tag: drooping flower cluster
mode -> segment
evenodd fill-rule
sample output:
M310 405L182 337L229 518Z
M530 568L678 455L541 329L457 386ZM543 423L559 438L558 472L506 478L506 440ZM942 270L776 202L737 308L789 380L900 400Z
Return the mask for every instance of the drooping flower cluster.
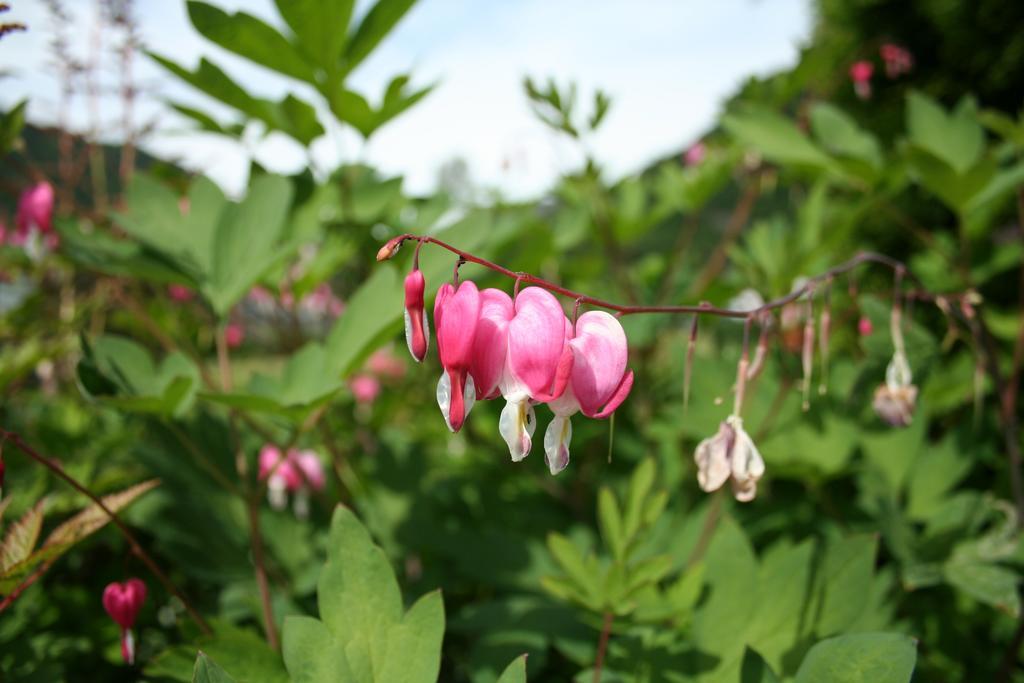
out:
M880 46L879 51L884 63L886 74L888 78L893 79L911 71L913 67L913 56L907 49L898 45L891 43L886 43Z
M135 641L131 630L147 594L146 584L138 578L131 578L123 583L113 582L106 586L102 596L102 602L105 609L110 616L121 627L121 647L123 660L129 664L134 664L135 652Z
M323 491L326 481L323 465L319 457L314 451L291 449L283 456L281 449L271 444L266 444L261 450L259 456L259 480L267 480L268 499L274 509L280 510L286 508L289 493L294 495L294 510L297 517L304 518L308 516L309 508L309 491Z
M545 458L552 475L569 465L570 417L577 412L599 419L610 416L628 395L634 376L627 368L627 338L618 320L603 310L583 313L573 326L558 301L547 289L526 286L513 298L499 289L479 290L471 280L455 284L445 283L439 288L433 308L438 350L443 370L437 386L437 402L450 431L459 432L476 401L502 397L507 401L499 419L499 430L514 462L522 461L532 450L537 404L548 403L555 416L546 430L544 441ZM417 269L406 280L406 335L411 354L419 362L425 355L429 338L429 324L423 309L424 281Z
M894 350L894 354L886 369L885 382L877 387L873 399L873 408L880 418L890 425L897 427L905 427L911 424L916 403L918 389L913 383L912 373L906 353L902 329L902 310L898 302L894 304L891 315L890 326Z
M874 72L874 66L870 61L862 60L854 63L850 66L849 73L856 94L860 99L865 100L870 98L872 94L871 80Z

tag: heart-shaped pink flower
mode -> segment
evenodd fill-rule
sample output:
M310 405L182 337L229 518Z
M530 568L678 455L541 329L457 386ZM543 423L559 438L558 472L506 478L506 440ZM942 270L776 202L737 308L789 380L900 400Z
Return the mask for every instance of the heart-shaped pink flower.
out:
M122 629L130 629L134 624L138 613L146 597L147 590L144 582L137 578L132 578L122 583L112 582L104 590L102 600L104 608L107 612Z
M481 303L479 290L472 281L465 281L456 286L446 283L440 287L435 302L435 321L439 356L444 370L437 387L437 398L439 406L450 430L456 433L460 430L476 398L476 393L473 378L469 373Z

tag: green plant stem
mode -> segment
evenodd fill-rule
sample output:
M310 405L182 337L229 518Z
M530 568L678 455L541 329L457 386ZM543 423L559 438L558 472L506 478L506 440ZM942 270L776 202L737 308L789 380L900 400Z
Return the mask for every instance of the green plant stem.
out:
M181 601L190 616L204 634L209 635L213 632L181 590L176 587L155 561L143 548L126 524L96 495L66 472L57 462L40 454L25 442L18 433L0 429L0 441L9 441L25 455L48 469L94 503L101 510L105 513L129 544L133 553L141 560L164 587Z
M272 609L270 589L265 567L264 546L259 521L259 498L252 496L247 503L250 527L250 538L256 579L260 594L265 632L269 646L275 651L279 650L280 644Z
M712 494L702 528L697 541L686 562L685 569L688 570L702 560L717 528L721 515L722 499L723 495L721 489Z
M602 670L613 623L613 613L610 611L606 611L603 616L603 620L594 667L593 678L593 683L600 683Z
M728 254L731 247L739 237L748 222L755 203L760 193L760 177L755 175L745 190L740 201L734 209L723 233L711 256L708 258L705 266L694 280L686 293L691 296L698 296L703 293L724 268L728 261Z

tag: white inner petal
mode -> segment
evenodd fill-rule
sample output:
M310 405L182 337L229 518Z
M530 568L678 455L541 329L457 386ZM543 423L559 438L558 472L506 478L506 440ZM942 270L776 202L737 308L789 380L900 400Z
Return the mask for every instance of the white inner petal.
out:
M499 432L508 445L511 457L514 462L518 462L524 459L529 453L532 447L532 437L536 427L536 417L534 407L524 400L516 402L508 401L502 411L499 421Z
M571 441L572 433L571 420L567 417L556 415L546 429L544 438L545 460L553 476L565 469L569 462L569 445Z

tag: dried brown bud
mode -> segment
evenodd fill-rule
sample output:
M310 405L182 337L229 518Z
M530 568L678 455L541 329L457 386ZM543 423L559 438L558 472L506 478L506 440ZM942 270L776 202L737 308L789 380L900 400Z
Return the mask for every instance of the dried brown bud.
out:
M390 240L381 247L377 253L376 258L377 261L384 261L393 258L398 252L406 236L398 236Z

